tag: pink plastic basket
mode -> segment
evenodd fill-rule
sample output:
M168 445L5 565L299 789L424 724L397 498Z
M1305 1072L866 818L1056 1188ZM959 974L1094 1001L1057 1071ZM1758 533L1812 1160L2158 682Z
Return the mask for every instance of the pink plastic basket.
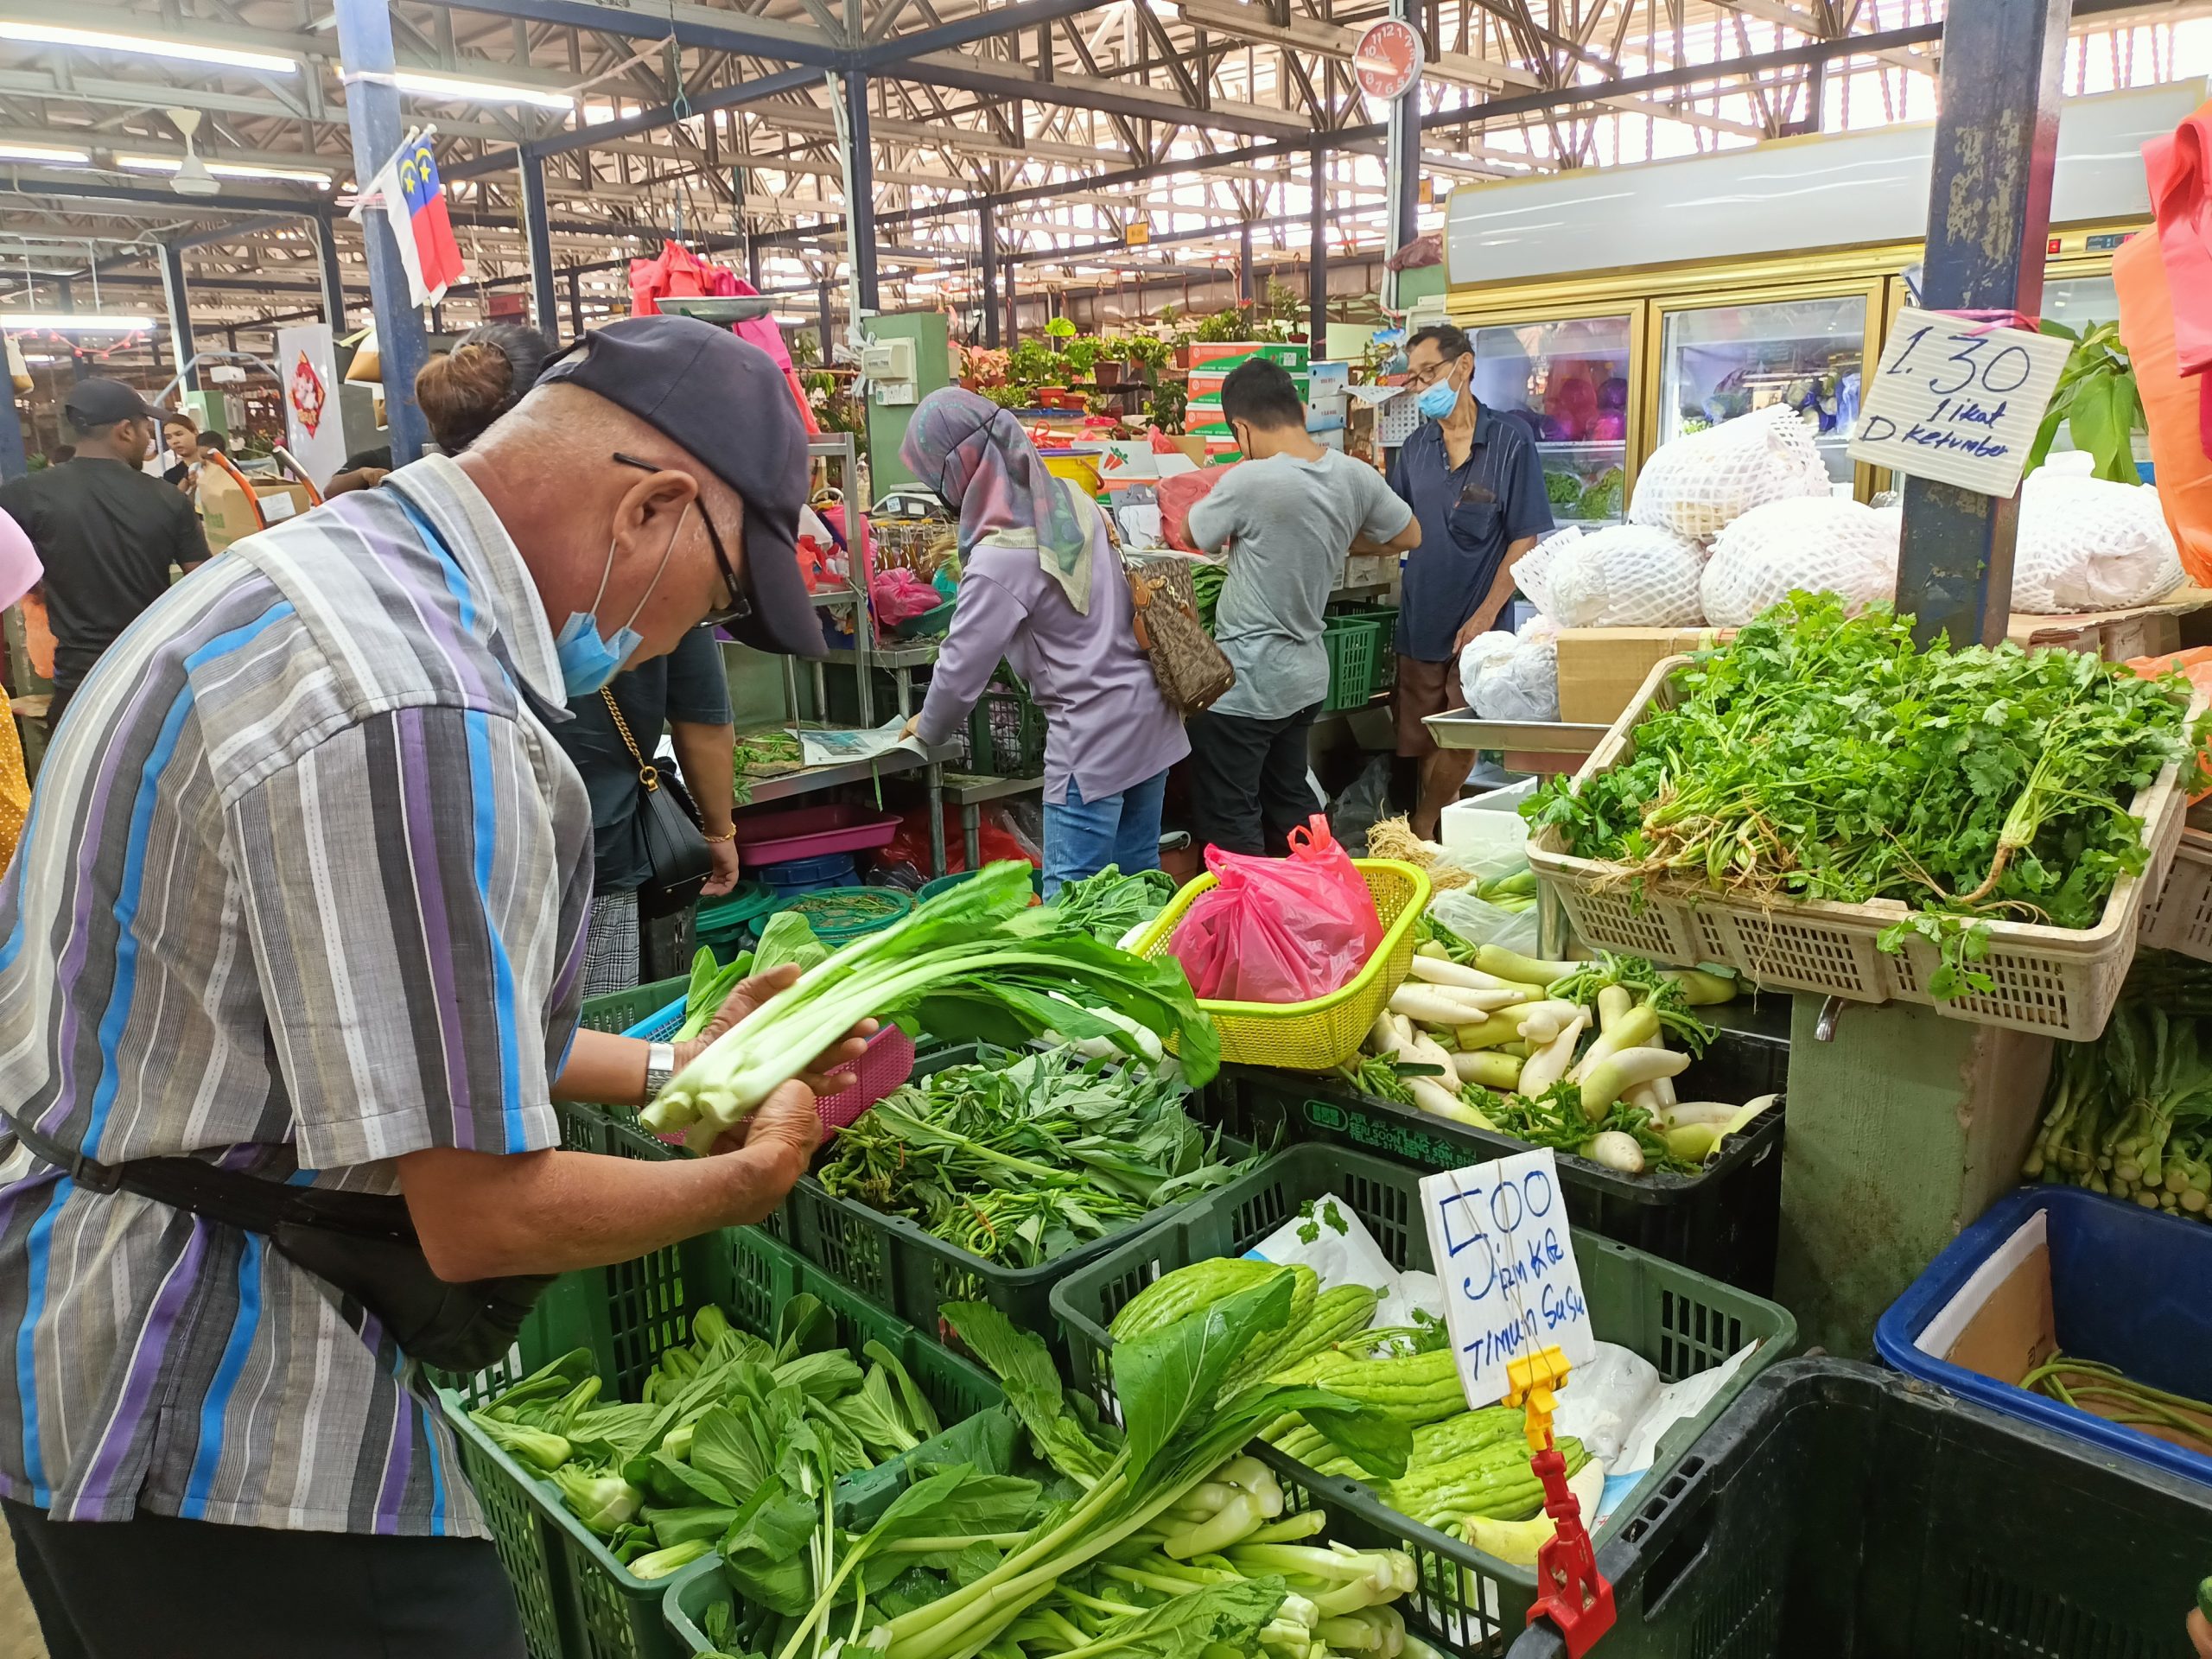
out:
M835 804L738 817L736 821L736 844L747 868L877 848L888 843L897 834L900 820L898 814L878 814L859 805Z
M826 1132L834 1134L854 1122L874 1105L906 1084L912 1076L916 1059L916 1048L912 1039L895 1025L887 1024L878 1030L854 1069L856 1080L852 1087L833 1096L817 1099L817 1110Z

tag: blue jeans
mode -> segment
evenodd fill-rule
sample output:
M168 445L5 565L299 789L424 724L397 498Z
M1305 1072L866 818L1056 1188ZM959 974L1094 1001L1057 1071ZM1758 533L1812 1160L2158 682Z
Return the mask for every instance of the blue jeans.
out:
M1065 803L1044 805L1043 897L1049 902L1064 883L1095 874L1110 862L1127 874L1158 868L1158 844L1167 771L1164 769L1148 779L1095 802L1084 801L1074 779L1070 778Z

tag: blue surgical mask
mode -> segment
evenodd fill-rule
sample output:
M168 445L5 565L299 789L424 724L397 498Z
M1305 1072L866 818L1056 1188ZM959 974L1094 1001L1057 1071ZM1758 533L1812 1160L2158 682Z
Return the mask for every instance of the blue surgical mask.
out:
M1450 416L1457 407L1460 394L1459 389L1452 384L1447 372L1447 376L1426 387L1420 395L1417 403L1419 412L1426 417L1440 420Z
M571 699L588 696L607 685L642 643L642 636L632 626L664 574L690 508L689 503L677 522L654 578L633 609L630 620L611 637L601 635L595 610L606 592L619 543L611 540L607 560L591 611L572 613L556 636L556 649L565 693Z

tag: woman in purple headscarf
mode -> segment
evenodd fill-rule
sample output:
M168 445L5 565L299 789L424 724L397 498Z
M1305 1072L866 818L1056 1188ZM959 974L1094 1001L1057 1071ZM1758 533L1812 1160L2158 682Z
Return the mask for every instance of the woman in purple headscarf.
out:
M1155 868L1166 770L1190 751L1179 717L1166 701L1135 640L1128 588L1095 504L1047 471L1014 415L970 391L948 388L931 394L916 408L899 454L908 470L957 511L963 571L953 620L922 709L907 729L931 745L948 741L966 720L1002 658L1011 664L1046 717L1044 892L1049 899L1062 884L1116 864L1125 872Z

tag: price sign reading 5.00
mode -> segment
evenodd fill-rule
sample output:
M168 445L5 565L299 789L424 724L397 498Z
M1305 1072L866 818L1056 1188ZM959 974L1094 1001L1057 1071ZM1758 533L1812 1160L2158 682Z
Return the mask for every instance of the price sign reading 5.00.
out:
M1909 308L1901 311L1888 337L1878 368L1867 386L1850 452L1853 459L1998 497L2009 497L2018 489L2024 465L2072 346L2063 339Z
M1459 1358L1461 1378L1471 1408L1493 1404L1506 1393L1510 1363L1553 1346L1561 1349L1572 1366L1595 1357L1595 1341L1553 1151L1543 1149L1424 1178L1421 1188L1434 1270L1441 1282L1448 1335Z

